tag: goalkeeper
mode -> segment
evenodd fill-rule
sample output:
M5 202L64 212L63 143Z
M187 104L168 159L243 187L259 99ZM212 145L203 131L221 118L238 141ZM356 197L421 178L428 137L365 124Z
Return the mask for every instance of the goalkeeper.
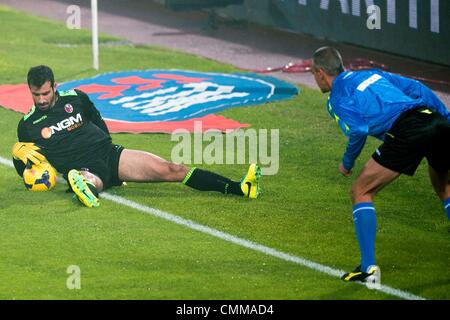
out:
M28 73L27 80L34 104L30 112L21 119L18 125L18 141L13 147L13 162L18 173L21 177L28 161L35 164L47 161L65 178L81 203L88 207L99 207L99 192L108 188L121 185L124 181L131 182L180 182L192 188L203 191L216 191L251 198L257 198L259 194L259 184L260 168L253 163L240 183L214 173L197 168L189 168L183 165L170 162L148 152L128 149L113 143L107 127L99 112L86 94L78 90L57 92L53 72L49 67L41 65L31 68Z

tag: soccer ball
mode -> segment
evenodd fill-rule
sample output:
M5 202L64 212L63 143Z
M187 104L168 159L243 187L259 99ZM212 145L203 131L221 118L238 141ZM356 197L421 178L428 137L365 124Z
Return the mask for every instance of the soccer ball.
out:
M41 164L37 165L34 164L30 166L28 164L23 173L23 180L26 188L31 191L48 191L54 188L56 184L56 170L47 162L42 162Z

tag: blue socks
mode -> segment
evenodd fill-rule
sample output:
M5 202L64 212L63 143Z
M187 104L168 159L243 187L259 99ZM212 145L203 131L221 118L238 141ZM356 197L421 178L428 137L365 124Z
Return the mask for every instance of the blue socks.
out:
M361 253L361 271L366 272L368 267L376 264L375 259L375 241L377 225L376 224L376 212L372 202L364 202L353 205L353 216L356 235L358 240ZM450 198L448 198L442 202L448 219L450 220Z
M356 233L360 248L361 254L361 271L366 272L368 267L375 264L375 245L376 227L377 229L376 220L376 212L374 207L371 202L364 202L353 205L353 216L355 228Z
M446 212L448 220L450 220L450 198L447 198L447 199L443 201L444 208Z

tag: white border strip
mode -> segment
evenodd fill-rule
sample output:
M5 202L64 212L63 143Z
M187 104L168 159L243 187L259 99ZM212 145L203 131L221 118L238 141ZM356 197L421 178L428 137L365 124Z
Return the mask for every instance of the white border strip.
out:
M288 254L266 246L258 244L242 238L237 237L227 233L197 223L163 211L149 207L121 197L102 191L101 195L103 198L133 209L137 210L143 213L152 215L183 226L215 237L255 251L287 261L295 263L331 276L340 278L344 274L343 270L336 269L299 257ZM380 288L374 289L390 295L409 300L425 300L425 298L397 289L386 286L382 284ZM10 167L14 167L12 161L0 157L0 163ZM363 283L358 284L365 285Z

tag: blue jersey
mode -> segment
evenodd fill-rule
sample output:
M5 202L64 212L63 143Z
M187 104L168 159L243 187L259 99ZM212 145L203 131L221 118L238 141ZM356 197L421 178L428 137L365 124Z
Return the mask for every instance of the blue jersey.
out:
M359 155L369 135L383 140L386 133L401 114L407 110L421 106L427 106L442 114L450 121L450 113L440 99L427 87L418 81L396 75L378 70L365 70L363 71L346 71L337 76L333 83L328 105L328 112L338 123L345 135L349 137L347 147L342 162L345 168L349 171L354 165L355 160Z

